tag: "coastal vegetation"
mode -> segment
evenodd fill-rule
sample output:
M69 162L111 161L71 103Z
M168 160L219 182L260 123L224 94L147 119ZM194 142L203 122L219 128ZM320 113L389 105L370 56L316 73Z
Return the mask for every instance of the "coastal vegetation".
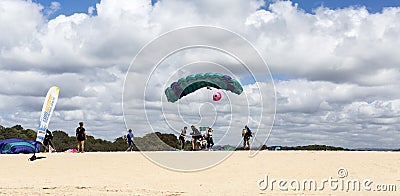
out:
M166 151L179 149L180 145L177 135L157 132L147 134L142 137L134 137L134 145L133 150L138 151L137 145L143 151ZM125 138L121 137L116 138L112 141L101 139L88 135L85 145L85 151L90 152L94 152L101 151L105 152L116 151L124 151L128 148ZM4 127L0 125L0 140L12 138L16 138L28 140L35 140L36 136L36 131L29 129L25 129L20 125L16 125L12 127ZM350 150L340 147L329 146L323 145L315 145L297 146L292 147L290 146L269 146L263 145L257 149L264 150L290 150L331 151L343 151ZM77 143L75 135L70 136L65 132L61 130L55 130L53 133L53 142L58 152L67 150L72 148L76 148ZM228 145L222 146L214 146L214 150L243 150L240 146L236 148L236 147ZM186 140L185 150L191 150L191 144L189 140Z

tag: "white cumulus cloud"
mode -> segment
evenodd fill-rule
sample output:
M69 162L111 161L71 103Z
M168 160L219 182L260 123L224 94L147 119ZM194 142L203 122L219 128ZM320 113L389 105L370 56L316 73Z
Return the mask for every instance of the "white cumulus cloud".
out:
M349 7L338 9L320 7L309 13L290 1L278 1L271 3L267 9L261 9L265 2L256 0L246 1L200 1L164 0L152 5L149 0L128 1L103 0L95 6L87 8L88 12L57 16L48 20L46 14L55 13L63 6L57 2L52 2L50 7L46 8L32 1L12 0L1 0L0 5L0 81L2 87L0 91L0 124L6 126L21 124L27 128L35 129L44 95L51 85L61 86L60 98L50 125L50 129L63 129L72 135L78 121L85 121L89 134L112 140L125 130L122 107L122 96L124 80L131 61L146 43L171 30L192 25L209 25L222 27L237 33L252 43L266 61L276 81L277 116L269 144L280 145L324 144L348 147L398 147L399 98L400 60L397 48L400 44L400 7L385 8L381 12L371 13L364 7ZM215 125L220 128L222 134L231 125L239 129L246 122L260 122L259 118L242 119L240 109L248 107L247 113L258 113L261 107L257 101L260 96L254 88L255 83L244 74L245 70L238 67L238 79L243 83L247 98L231 96L231 103L239 109L233 112L237 119L229 119L229 104L222 106L201 106L186 101L193 100L201 100L203 96L208 97L209 92L202 90L181 104L185 122L194 124L210 110L222 111L211 119L203 118L209 123L218 118ZM151 84L160 89L168 85L163 81L175 79L163 74L173 72L177 64L206 60L221 64L235 65L236 61L217 53L192 50L176 58L169 58L157 73L160 77ZM144 107L136 102L143 100L145 80L141 73L153 67L144 63L134 71L136 90L129 101L132 110ZM160 102L163 92L148 92L149 113L159 119ZM169 112L167 116L175 126L184 126L179 115L172 112L175 107L165 106ZM137 126L131 128L140 130L147 119L141 112L129 117L136 120ZM229 45L231 40L213 38L213 42L223 45ZM244 46L236 46L242 55L249 51ZM240 134L225 141L225 143L236 142ZM189 112L184 108L196 108L196 116ZM261 123L260 129L269 129L269 123ZM272 122L272 116L267 116L261 122ZM269 112L275 107L264 105ZM232 124L226 124L226 120L232 120ZM262 68L254 65L256 71ZM240 101L247 99L249 104ZM259 81L260 86L266 81ZM208 70L197 69L204 72Z

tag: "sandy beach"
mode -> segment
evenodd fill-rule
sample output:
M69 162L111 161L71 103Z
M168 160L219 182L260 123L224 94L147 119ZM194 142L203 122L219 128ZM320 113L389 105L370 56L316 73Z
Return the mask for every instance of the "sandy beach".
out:
M397 167L400 163L399 153L393 152L320 152L298 151L265 151L252 158L248 158L248 152L235 152L228 158L214 167L194 172L183 172L175 171L158 166L149 160L139 152L101 152L77 154L65 153L38 154L38 157L46 157L32 162L27 159L32 155L0 155L1 164L0 193L6 195L103 195L328 195L361 195L374 195L378 193L389 195L394 195L400 191L400 171ZM222 153L220 152L151 152L166 157L193 156L206 157L213 153ZM341 179L345 184L350 180L358 179L361 183L366 179L371 181L366 188L361 185L360 190L349 190L345 187L340 187ZM295 190L296 180L301 184L304 179L314 179L317 183L317 189ZM267 175L269 185L273 179L288 182L280 188L276 181L273 186L263 187ZM332 190L336 185L330 186L326 181L324 189L320 189L324 179L338 180L337 189ZM395 190L380 191L383 187L378 185L396 185ZM363 189L370 187L370 191Z

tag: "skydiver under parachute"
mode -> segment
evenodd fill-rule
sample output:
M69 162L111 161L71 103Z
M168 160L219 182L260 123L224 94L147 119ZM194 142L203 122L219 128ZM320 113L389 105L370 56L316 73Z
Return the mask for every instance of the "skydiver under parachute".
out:
M206 87L206 89L211 90L213 88L218 89L222 89L239 95L243 92L243 88L239 82L235 79L230 76L218 73L199 73L197 74L190 75L181 78L177 81L173 82L170 86L165 89L165 94L168 101L173 103L177 101L183 97L188 95L202 88ZM195 149L195 145L200 138L202 137L198 137L199 133L197 133L192 136L192 149ZM212 99L215 101L219 101L222 97L222 92L217 92L213 94ZM212 138L208 145L212 147L213 143ZM195 133L196 128L192 126L193 133ZM245 137L249 147L250 145L246 135ZM206 141L206 138L203 139Z
M201 73L192 75L180 78L178 81L173 82L170 86L165 89L165 94L168 101L173 103L177 101L183 97L192 93L200 89L206 87L209 91L211 88L222 89L239 95L243 92L243 88L239 82L230 76L217 73ZM216 93L218 100L222 97L221 93Z

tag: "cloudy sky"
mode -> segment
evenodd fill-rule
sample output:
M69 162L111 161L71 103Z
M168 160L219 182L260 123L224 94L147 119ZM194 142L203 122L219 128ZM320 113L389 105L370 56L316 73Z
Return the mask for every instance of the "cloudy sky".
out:
M254 0L198 1L168 0L161 1L135 0L42 1L0 0L0 85L0 124L4 126L19 124L26 128L36 129L44 97L49 87L56 85L61 88L59 100L50 124L50 130L62 129L72 135L79 121L84 121L89 134L103 139L112 140L126 132L124 113L129 114L127 125L140 135L150 132L148 123L153 129L168 132L188 124L210 124L220 130L216 140L222 143L237 144L240 140L240 130L243 124L249 123L262 136L266 137L274 119L273 127L267 145L297 145L322 144L354 148L373 147L400 148L400 55L398 48L400 44L400 3L396 1L318 1L311 3L300 1L258 1ZM136 55L151 42L168 32L193 25L209 25L230 31L251 43L265 61L272 75L256 62L251 74L245 72L231 56L211 49L194 48L166 58L157 68L152 63L133 66ZM165 101L162 90L177 78L197 72L220 72L229 73L243 84L244 94L238 97L224 91L224 99L216 103L208 100L214 91L201 90L174 105ZM212 36L208 40L222 47L229 46L228 40L213 40ZM246 45L236 45L235 50L247 53ZM165 45L151 51L155 53L164 49ZM276 99L276 114L274 118L270 111L274 111ZM276 93L270 93L271 86L275 87ZM260 110L260 96L264 102ZM124 85L126 76L129 83ZM123 107L130 106L126 112ZM253 74L256 78L246 77Z

